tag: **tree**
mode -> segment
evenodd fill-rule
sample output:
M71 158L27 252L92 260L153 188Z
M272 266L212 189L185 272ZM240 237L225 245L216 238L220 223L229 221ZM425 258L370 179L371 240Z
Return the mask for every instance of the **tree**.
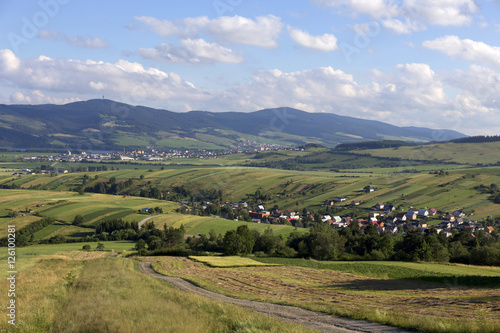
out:
M78 194L80 195L84 195L84 187L83 186L78 189Z
M141 239L136 243L135 248L136 250L140 251L146 248L146 242L142 239Z
M387 234L383 236L382 236L379 241L379 250L384 254L385 258L389 258L394 252L394 246L395 242L393 237Z
M237 230L230 230L225 233L223 240L225 254L230 255L236 255L242 253L244 249L244 246L240 235L235 231Z
M90 251L91 250L91 246L87 244L88 245L85 245L81 248L86 251Z
M80 215L76 215L74 219L73 220L72 224L77 226L83 224L84 222L84 220L82 216Z
M242 253L245 254L252 253L253 248L255 244L255 241L254 236L250 229L249 229L247 225L242 225L238 227L236 231L238 235L240 235L242 243L243 243L243 249Z
M96 248L96 250L97 250L101 251L105 249L105 248L104 244L100 243L99 242Z

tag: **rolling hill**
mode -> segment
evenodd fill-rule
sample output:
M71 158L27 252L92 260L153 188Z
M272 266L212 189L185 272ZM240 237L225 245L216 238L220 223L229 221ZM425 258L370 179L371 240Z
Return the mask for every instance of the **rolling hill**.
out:
M115 149L151 146L167 148L214 149L225 149L244 146L250 143L275 144L285 146L291 146L316 143L331 147L341 143L388 139L421 142L434 141L437 137L441 140L449 140L465 137L461 133L450 130L437 130L414 127L399 127L376 121L323 113L310 113L290 108L267 109L248 113L195 111L180 113L140 106L133 106L105 99L97 99L61 105L0 105L0 148L57 148L90 150L95 149Z

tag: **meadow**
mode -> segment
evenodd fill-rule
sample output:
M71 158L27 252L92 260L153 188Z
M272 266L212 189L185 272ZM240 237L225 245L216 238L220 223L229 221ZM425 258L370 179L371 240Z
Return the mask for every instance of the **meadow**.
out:
M29 269L17 275L16 326L9 325L5 315L0 322L0 331L29 333L52 332L192 332L219 332L242 331L277 332L313 332L306 328L273 319L263 315L231 305L211 301L198 296L176 290L166 283L147 276L137 271L137 263L119 258L106 258L89 260L43 259ZM0 304L4 309L7 305L8 297L1 297ZM4 278L0 283L2 290L7 289L7 282Z
M287 259L252 259L263 262L280 263L280 266L266 267L259 266L222 268L209 266L183 258L170 258L154 257L146 260L157 260L153 267L160 274L182 277L204 288L233 297L297 306L313 310L425 332L498 332L500 328L500 294L498 288L485 287L480 283L480 279L475 280L476 284L465 287L451 280L445 281L428 281L427 268L433 275L444 274L451 276L474 276L482 278L500 278L500 270L484 268L433 264L417 267L418 264L392 262L378 263L379 267L363 262L350 262L342 263L332 262L312 263L310 267Z

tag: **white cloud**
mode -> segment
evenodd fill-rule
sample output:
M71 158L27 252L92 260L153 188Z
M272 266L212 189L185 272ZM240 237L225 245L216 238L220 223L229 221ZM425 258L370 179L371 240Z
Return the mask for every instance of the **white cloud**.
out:
M135 19L149 26L152 31L164 37L194 38L202 34L206 34L220 44L241 44L252 45L267 48L274 48L278 46L276 40L281 33L283 26L280 18L273 15L259 16L254 20L236 15L232 17L224 16L212 19L205 16L192 18L187 18L174 22L166 20L161 20L151 17L142 16Z
M405 15L422 20L432 25L451 26L460 26L469 25L472 21L472 15L478 11L478 7L473 0L404 0L403 10Z
M9 73L13 73L18 71L20 67L21 61L11 50L7 49L3 49L1 50L0 51L0 73L9 74Z
M0 71L3 86L11 92L10 103L60 103L68 99L68 95L85 99L103 96L126 103L160 107L173 110L200 109L215 111L253 111L265 108L288 106L315 112L328 112L383 121L402 126L421 126L453 129L471 134L484 133L484 127L500 129L500 117L496 116L500 108L500 73L485 67L471 64L470 69L436 73L428 64L418 63L399 64L392 70L383 72L375 69L357 77L333 67L314 68L293 72L284 72L277 69L257 72L246 82L237 84L229 89L202 89L185 80L176 73L167 73L155 68L146 68L139 63L120 60L114 63L89 60L85 61L56 59L43 56L33 59L21 60L9 50L0 50Z
M141 64L120 60L115 63L88 60L86 61L57 59L41 56L39 58L20 61L10 50L0 50L0 71L4 82L11 86L16 86L22 89L45 91L57 94L68 93L93 97L104 94L112 98L135 104L150 104L152 100L165 102L170 100L174 101L182 99L204 100L208 98L205 91L197 88L174 73L167 73L154 68L144 68Z
M291 38L298 44L307 48L319 51L326 52L330 52L334 51L338 49L337 42L337 38L332 34L325 34L317 36L314 36L304 31L288 26L288 31Z
M137 51L145 58L151 59L162 62L173 63L198 64L212 64L216 62L227 63L239 63L243 62L243 57L239 54L227 48L225 48L216 43L209 43L201 39L184 39L180 41L181 46L175 46L171 44L161 44L153 49L154 48L141 48Z
M470 61L493 65L500 68L500 47L491 46L485 43L471 40L469 39L461 39L456 36L449 35L430 41L424 41L422 44L423 47L440 51L451 57L456 57Z
M74 45L79 46L90 49L99 49L108 47L108 43L98 37L89 37L78 36L74 37L65 37L66 41L71 44Z
M70 44L90 49L99 49L108 47L108 43L104 40L98 37L88 36L86 37L82 36L78 36L72 37L64 35L52 30L40 30L38 33L38 38L45 39L50 39L63 40Z
M399 1L385 0L314 0L315 3L321 6L330 6L338 9L341 13L346 10L351 14L363 14L368 16L372 19L381 22L384 27L398 34L408 34L414 31L424 30L427 25L454 26L461 26L470 25L473 20L473 15L479 10L474 0L403 0Z
M390 18L392 19L387 19L382 21L382 25L386 28L398 34L410 34L411 32L418 31L424 29L424 27L416 22L412 21L407 18L404 22L398 19Z
M44 95L41 91L37 90L33 90L28 94L24 94L18 91L10 95L9 102L12 104L45 104L49 103L50 104L65 104L74 102L82 100L79 98L62 98L52 97Z
M59 33L55 31L51 30L40 30L38 36L39 38L46 39L50 39L57 38L59 37Z

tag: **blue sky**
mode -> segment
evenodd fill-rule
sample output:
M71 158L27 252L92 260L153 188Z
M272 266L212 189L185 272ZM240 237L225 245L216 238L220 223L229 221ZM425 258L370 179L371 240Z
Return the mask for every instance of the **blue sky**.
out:
M384 121L395 125L453 129L468 134L500 134L500 42L500 0L343 0L277 1L221 0L197 1L127 1L25 0L0 2L0 103L17 104L65 103L103 97L123 102L180 111L196 110L249 112L265 108L288 106L311 112L326 112Z

